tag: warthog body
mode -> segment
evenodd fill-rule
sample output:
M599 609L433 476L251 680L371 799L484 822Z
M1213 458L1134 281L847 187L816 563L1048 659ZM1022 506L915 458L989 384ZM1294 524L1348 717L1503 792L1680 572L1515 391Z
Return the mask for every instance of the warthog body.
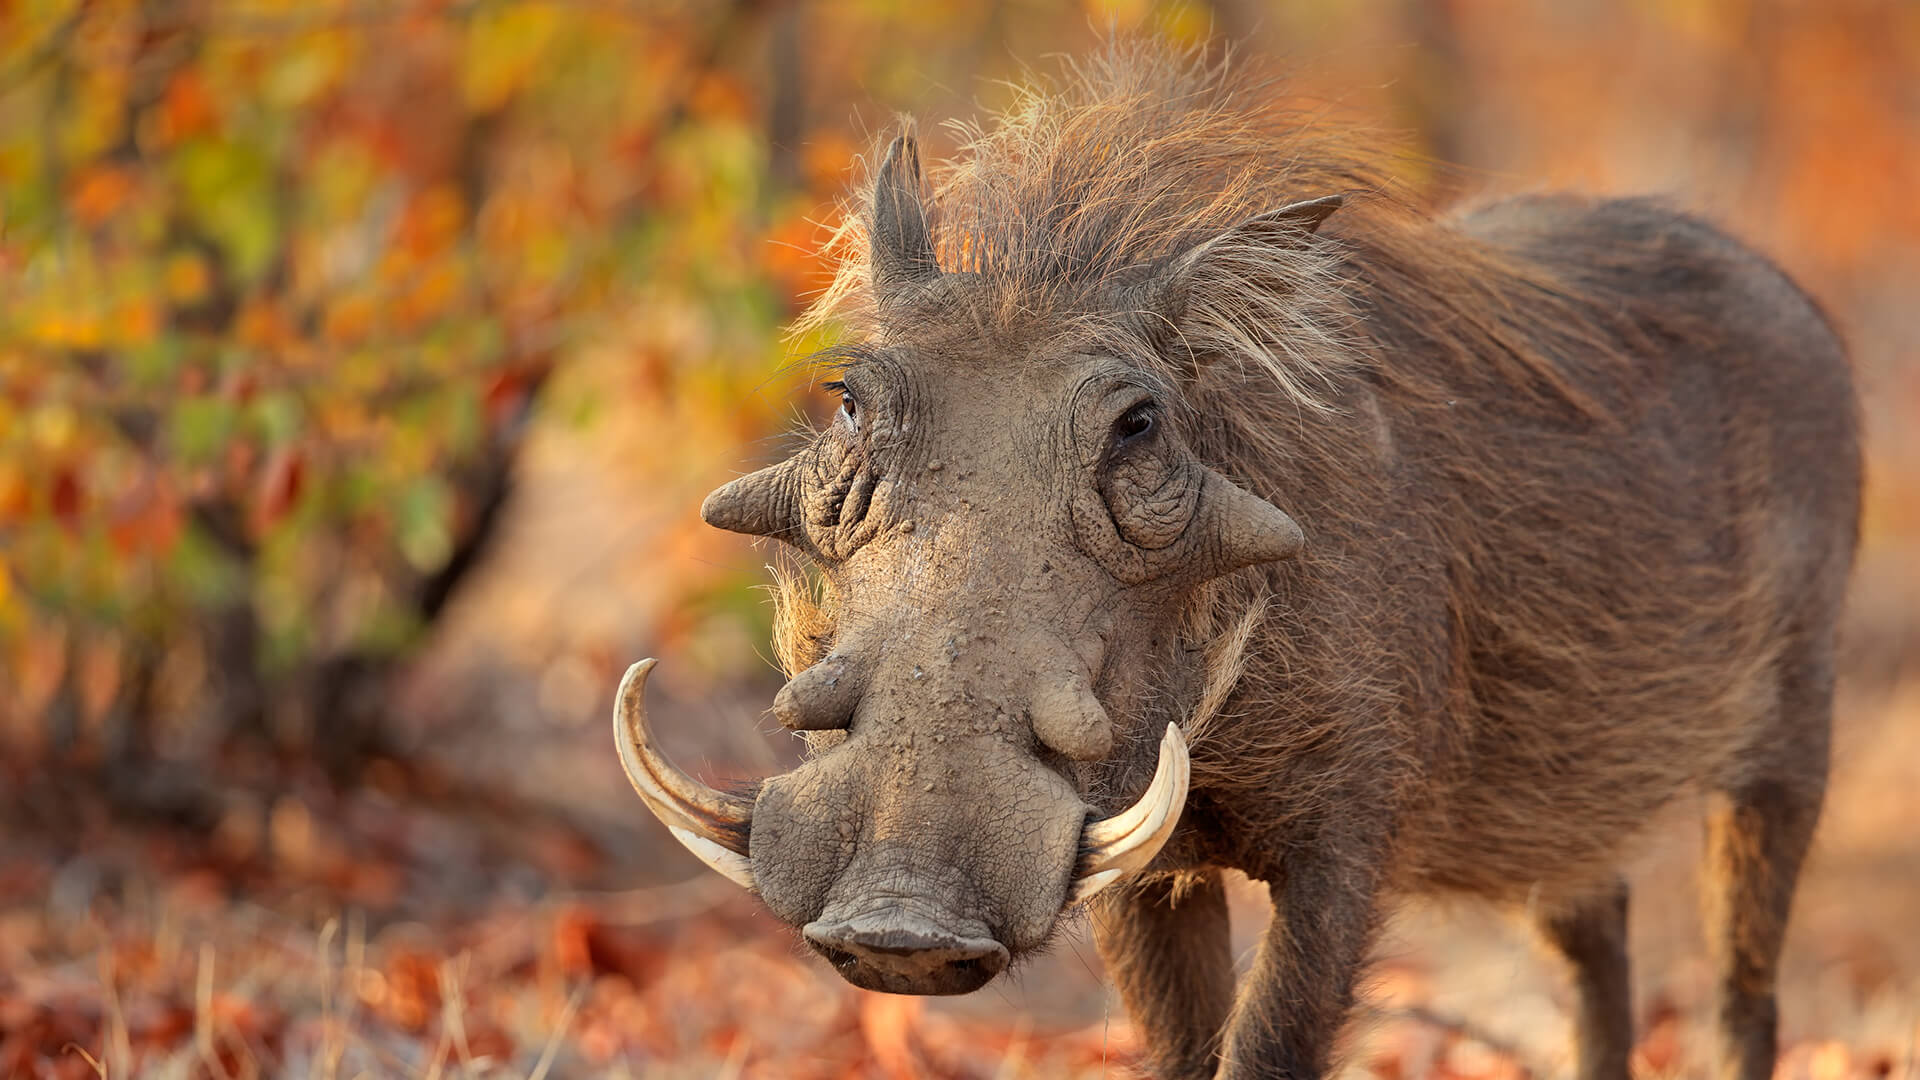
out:
M831 356L847 407L795 458L714 493L709 522L785 540L822 570L824 592L788 585L778 644L793 677L773 712L814 741L814 756L746 801L707 791L666 767L645 743L638 669L623 692L624 750L638 787L691 848L748 886L856 984L906 992L965 992L1048 940L1063 906L1090 895L1097 942L1163 1076L1316 1076L1324 1072L1381 915L1410 894L1473 895L1524 913L1572 966L1582 1078L1626 1078L1631 1035L1621 866L1655 811L1691 790L1713 797L1706 888L1725 1076L1759 1080L1772 1072L1775 961L1825 782L1836 622L1855 544L1860 479L1854 397L1843 349L1813 303L1768 262L1705 224L1647 201L1528 196L1437 219L1394 201L1377 158L1217 71L1121 47L999 119L924 189L912 140L897 140L846 232L842 276L811 317L850 324L860 340ZM1270 883L1276 916L1241 987L1234 987L1221 868Z

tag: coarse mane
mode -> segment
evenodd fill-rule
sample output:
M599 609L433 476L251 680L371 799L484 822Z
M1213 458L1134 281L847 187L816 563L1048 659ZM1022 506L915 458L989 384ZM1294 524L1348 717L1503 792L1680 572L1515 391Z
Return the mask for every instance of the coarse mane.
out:
M981 125L954 125L963 137L958 155L933 166L923 202L942 276L913 303L882 305L873 285L869 255L874 186L861 184L825 250L837 262L834 281L796 323L796 335L827 330L851 340L813 358L831 368L867 347L968 335L1076 344L1154 372L1203 420L1188 435L1199 455L1240 479L1314 463L1359 485L1362 472L1339 465L1357 452L1339 400L1357 375L1387 398L1448 408L1462 391L1498 394L1517 405L1601 421L1621 397L1605 392L1607 361L1638 328L1627 301L1596 303L1536 261L1487 244L1396 193L1393 153L1380 137L1285 100L1280 80L1154 43L1121 42L1067 68L1059 79L1018 89L1015 105ZM1317 234L1282 245L1248 242L1211 253L1207 282L1192 291L1178 326L1131 298L1173 260L1256 216L1296 202L1338 194L1348 199ZM1208 714L1233 687L1267 591L1259 575L1237 575L1196 595L1185 632L1209 651ZM778 659L790 676L820 658L832 635L834 599L797 556L782 564L773 588ZM1321 527L1383 496L1357 489L1320 506ZM1581 358L1583 380L1570 379L1556 358Z
M1157 313L1130 309L1128 289L1197 245L1260 213L1319 195L1367 193L1370 203L1391 186L1385 158L1358 137L1282 100L1279 85L1232 64L1145 43L1115 43L1091 60L1068 63L1060 80L1017 88L1013 105L984 124L952 123L962 142L958 155L931 168L928 214L941 269L967 286L950 292L941 317L961 314L970 330L1009 334L1032 330L1091 339L1146 367L1163 366L1153 340ZM1239 258L1221 251L1222 274L1188 311L1177 352L1231 358L1262 369L1307 402L1354 359L1330 245L1308 243L1277 261L1270 250ZM926 330L927 310L882 311L871 286L867 239L873 211L870 184L844 216L826 250L838 261L834 281L798 322L803 332L833 323L880 340Z
M948 333L993 334L1016 340L1073 341L1161 374L1177 386L1197 363L1266 374L1288 408L1321 409L1344 377L1406 343L1380 340L1355 318L1362 311L1418 333L1429 352L1503 373L1517 390L1594 410L1547 357L1606 338L1591 306L1568 301L1559 283L1464 235L1396 193L1394 149L1377 135L1285 97L1283 82L1232 60L1206 62L1199 53L1141 41L1121 41L1085 61L1067 62L1060 78L1017 87L1013 105L981 124L952 122L962 142L955 157L932 166L924 205L945 287L925 291L920 303L882 307L873 287L868 247L874 213L872 185L862 185L824 249L837 266L832 282L795 324L797 334L836 326L879 343ZM1193 291L1177 328L1132 289L1201 243L1218 239L1246 220L1289 204L1331 195L1348 198L1322 234L1285 247L1252 241L1215 247L1205 284ZM1518 290L1536 301L1523 315L1511 303ZM1427 372L1394 373L1424 383Z

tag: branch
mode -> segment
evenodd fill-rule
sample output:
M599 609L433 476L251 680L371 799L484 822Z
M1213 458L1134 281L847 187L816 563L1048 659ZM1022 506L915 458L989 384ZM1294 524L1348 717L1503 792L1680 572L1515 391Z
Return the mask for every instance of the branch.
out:
M251 565L256 553L255 545L248 535L239 509L229 498L207 499L191 499L187 505L193 521L203 531L229 556L245 565Z
M478 503L472 519L455 544L447 561L420 585L415 607L423 625L431 625L443 612L451 597L462 587L496 540L511 491L526 427L542 387L553 371L551 365L535 368L525 393L515 410L490 440L469 492Z
M228 555L240 562L250 564L257 548L247 534L241 511L231 498L199 496L187 500L186 505L194 524L204 532ZM158 418L153 408L140 406L106 408L102 413L129 443L151 462L157 440ZM73 353L85 369L85 353ZM102 372L88 370L97 379L104 377Z

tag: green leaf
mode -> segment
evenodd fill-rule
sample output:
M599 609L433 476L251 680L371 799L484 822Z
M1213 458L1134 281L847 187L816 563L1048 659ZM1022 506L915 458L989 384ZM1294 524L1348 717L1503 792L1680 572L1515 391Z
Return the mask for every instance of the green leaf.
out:
M252 143L209 139L190 142L175 155L176 177L181 186L188 212L228 255L237 277L244 281L256 280L264 271L277 248L278 232L272 162L262 148Z
M252 403L251 410L253 423L268 448L278 448L292 442L301 432L303 425L303 408L297 396L288 391L272 391L263 394Z
M124 355L127 372L135 383L147 388L157 388L165 385L176 373L185 349L184 343L177 336L162 334L148 344L127 350Z
M418 478L401 497L397 516L398 538L402 553L414 568L423 571L433 571L444 565L452 550L451 522L453 496L444 480L437 476L429 475Z
M473 452L483 436L479 389L470 382L463 382L450 387L450 398L446 406L446 418L443 429L446 447L455 455L465 455Z
M231 602L242 594L246 585L245 576L226 553L196 526L186 529L168 557L168 575L181 584L190 601L199 608L217 607Z
M354 636L355 647L372 652L391 654L402 652L418 641L422 628L419 619L409 610L390 601L375 607Z
M174 449L188 465L208 463L227 443L234 431L237 419L236 411L231 403L221 398L202 396L183 399L175 403L171 418L170 440Z

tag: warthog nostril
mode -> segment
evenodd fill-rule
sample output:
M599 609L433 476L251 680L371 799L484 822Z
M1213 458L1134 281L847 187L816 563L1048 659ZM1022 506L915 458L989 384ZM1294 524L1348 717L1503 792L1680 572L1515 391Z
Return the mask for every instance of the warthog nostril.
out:
M931 926L877 925L878 919L855 923L809 923L802 931L808 942L850 982L867 989L897 993L924 994L961 994L977 989L1006 967L1010 956L1006 948L992 938L963 936Z

